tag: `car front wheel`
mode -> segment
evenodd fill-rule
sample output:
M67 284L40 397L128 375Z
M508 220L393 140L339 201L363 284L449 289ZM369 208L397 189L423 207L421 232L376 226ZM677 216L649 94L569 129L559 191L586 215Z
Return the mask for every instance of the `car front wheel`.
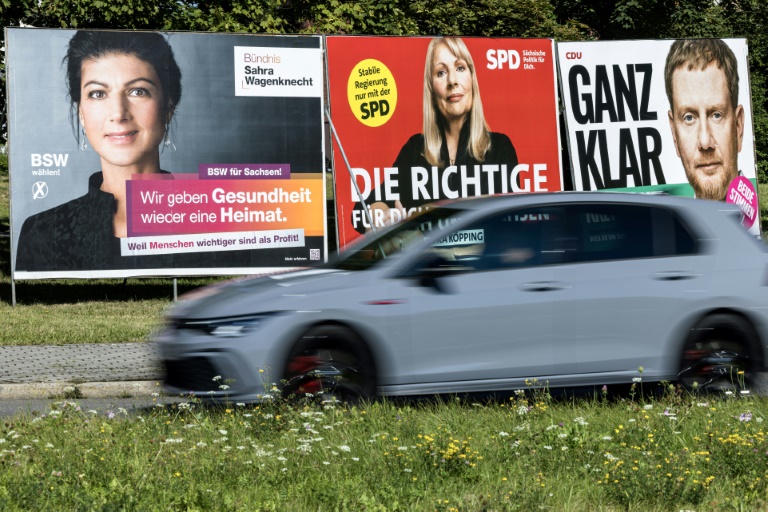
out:
M312 329L303 336L289 353L286 363L283 381L283 396L287 398L292 397L316 397L325 402L340 402L355 404L374 396L376 385L373 361L369 352L357 335L345 328L338 326L320 326Z

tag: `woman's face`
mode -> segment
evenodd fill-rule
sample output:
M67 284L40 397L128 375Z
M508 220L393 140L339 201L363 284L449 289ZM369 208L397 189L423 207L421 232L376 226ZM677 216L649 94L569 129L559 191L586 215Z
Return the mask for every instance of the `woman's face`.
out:
M466 61L454 55L446 44L439 44L434 49L432 61L432 82L435 103L438 109L448 122L459 120L463 121L472 108L473 97L472 88L472 75Z
M113 54L99 58L82 61L81 98L79 108L80 119L90 143L101 158L103 168L120 168L131 167L134 173L159 171L159 145L164 138L166 119L164 114L167 110L161 83L153 67L148 63L132 55Z

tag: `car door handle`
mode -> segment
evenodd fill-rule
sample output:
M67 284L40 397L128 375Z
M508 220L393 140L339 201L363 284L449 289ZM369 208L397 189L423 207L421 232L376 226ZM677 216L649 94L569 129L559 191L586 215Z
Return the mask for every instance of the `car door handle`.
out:
M687 271L665 271L661 272L658 272L653 275L653 278L657 280L672 281L691 279L698 277L701 275Z
M551 281L542 281L538 282L534 282L524 283L519 286L520 289L524 291L537 292L555 291L567 288L565 284L561 282Z

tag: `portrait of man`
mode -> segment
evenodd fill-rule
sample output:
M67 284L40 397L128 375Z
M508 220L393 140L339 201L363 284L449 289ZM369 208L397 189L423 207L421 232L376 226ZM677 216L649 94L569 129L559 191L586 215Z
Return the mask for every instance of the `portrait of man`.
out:
M665 87L670 106L668 118L677 154L681 160L688 180L697 198L724 200L731 181L739 175L738 155L741 150L744 132L745 114L738 97L739 78L736 57L728 45L720 39L697 39L693 40L678 40L673 43L666 58L665 71Z

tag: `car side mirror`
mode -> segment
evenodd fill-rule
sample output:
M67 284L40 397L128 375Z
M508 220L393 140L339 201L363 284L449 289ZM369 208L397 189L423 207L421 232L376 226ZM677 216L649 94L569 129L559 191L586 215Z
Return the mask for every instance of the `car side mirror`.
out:
M453 274L456 270L456 264L439 255L434 255L427 258L418 273L417 281L419 286L433 289L439 293L451 293L443 278L448 275Z

